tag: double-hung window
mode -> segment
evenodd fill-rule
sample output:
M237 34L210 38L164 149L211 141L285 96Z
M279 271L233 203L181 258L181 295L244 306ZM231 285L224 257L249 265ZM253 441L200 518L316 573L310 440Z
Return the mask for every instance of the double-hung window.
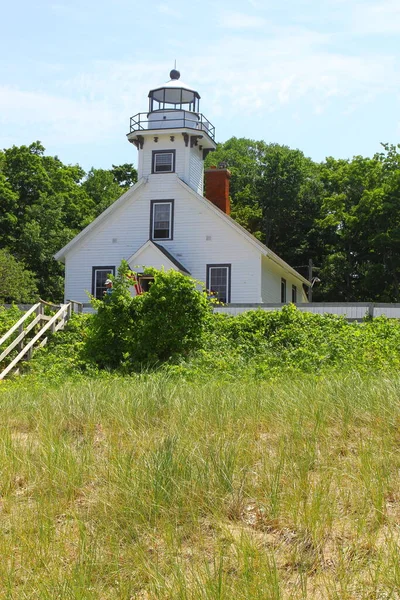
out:
M158 151L152 151L152 174L163 173L171 173L175 171L175 150L162 150Z
M296 285L292 285L292 303L296 304L297 300L297 289Z
M220 302L229 303L231 294L231 264L209 264L207 267L206 285L208 290L213 293Z
M282 278L281 279L281 303L286 303L286 279Z
M150 234L150 240L173 240L173 200L155 200L151 202Z
M109 277L110 274L115 275L115 266L99 266L97 267L92 267L92 295L97 299L103 299L106 289L105 282Z

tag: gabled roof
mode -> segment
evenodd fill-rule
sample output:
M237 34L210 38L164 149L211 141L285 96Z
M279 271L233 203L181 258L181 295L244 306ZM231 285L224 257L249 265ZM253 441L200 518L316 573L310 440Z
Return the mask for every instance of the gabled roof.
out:
M233 228L246 237L246 239L264 255L283 268L288 271L305 285L309 286L310 282L300 274L293 268L265 245L257 239L248 231L220 209L209 200L196 192L182 180L178 176L178 180L184 189L199 199L202 203L207 205L217 215L230 225Z
M176 259L175 258L169 251L160 245L154 242L152 242L168 259L181 271L186 274L190 275L190 272Z
M140 259L141 255L145 255L146 251L148 251L152 249L156 251L157 253L162 255L161 260L167 259L167 264L163 264L164 267L170 268L174 268L179 271L186 275L190 275L190 273L172 254L159 244L152 241L148 240L128 259L128 263L134 270L135 266L134 263Z
M63 261L66 255L78 241L81 241L84 237L113 212L125 203L143 184L147 182L146 178L141 178L140 180L104 211L60 250L54 255L55 260Z

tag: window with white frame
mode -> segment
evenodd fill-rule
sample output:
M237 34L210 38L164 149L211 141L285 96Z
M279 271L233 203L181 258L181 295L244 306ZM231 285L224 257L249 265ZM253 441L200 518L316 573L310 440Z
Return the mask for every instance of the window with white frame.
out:
M100 266L98 267L92 267L92 295L97 299L103 299L106 289L105 283L108 278L110 274L115 275L115 266Z
M220 302L229 303L231 294L231 264L209 264L207 267L206 285L208 290L213 293Z
M294 303L294 305L297 301L297 289L296 285L292 285L292 303Z
M152 151L152 173L171 173L175 171L175 150L163 150L159 151Z
M151 208L150 231L150 239L155 240L173 240L173 200L167 200L165 201L151 201Z
M282 278L281 279L281 303L286 303L286 279Z

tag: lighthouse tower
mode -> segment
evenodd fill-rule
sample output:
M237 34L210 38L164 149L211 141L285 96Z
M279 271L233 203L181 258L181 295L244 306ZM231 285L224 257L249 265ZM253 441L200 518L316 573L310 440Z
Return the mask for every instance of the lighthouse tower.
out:
M138 178L169 174L174 173L195 191L202 195L203 191L204 161L207 153L215 149L215 130L213 126L200 112L199 105L200 97L199 93L181 81L179 71L173 69L170 73L170 81L162 86L151 90L149 94L149 108L147 113L139 113L130 118L130 131L127 135L128 141L134 144L137 148L139 153L138 162Z

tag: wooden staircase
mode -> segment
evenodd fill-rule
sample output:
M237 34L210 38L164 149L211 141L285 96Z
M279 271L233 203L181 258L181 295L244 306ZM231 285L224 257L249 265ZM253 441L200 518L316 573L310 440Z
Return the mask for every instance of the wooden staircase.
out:
M23 360L30 360L35 349L42 347L47 344L49 333L53 333L63 328L73 312L81 313L83 309L83 304L76 301L68 300L66 304L56 305L40 300L37 304L33 305L21 318L0 340L0 381L11 373L17 374L19 363ZM18 353L7 366L4 367L5 358L16 348ZM50 316L44 314L46 306L56 313ZM1 346L12 337L12 342L1 352ZM30 332L33 332L33 337L28 336ZM35 315L31 321L29 318ZM13 336L18 332L17 337Z

